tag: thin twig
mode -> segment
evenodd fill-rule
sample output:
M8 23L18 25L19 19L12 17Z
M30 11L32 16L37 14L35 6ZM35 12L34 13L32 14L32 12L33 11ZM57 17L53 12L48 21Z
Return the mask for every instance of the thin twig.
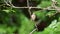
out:
M5 0L3 1L7 4L6 5L13 7L11 8L28 8L29 10L28 10L31 15L31 11L30 10L36 8L37 9L48 10L57 10L55 9L51 9L47 8L35 7L29 7L29 1L27 0L27 7L18 7L14 6L11 2L13 1L9 1L9 5L8 2ZM54 1L52 0L52 7L56 8L55 7L55 2L54 4L55 0ZM58 8L58 10L59 10L59 9Z
M38 29L36 28L32 30L29 34L33 34L33 32L34 32Z
M7 4L6 5L10 6L12 5L8 4L9 3L5 0L3 1Z
M31 18L31 10L30 12L31 9L29 5L29 0L27 0L27 3L28 11L30 15Z

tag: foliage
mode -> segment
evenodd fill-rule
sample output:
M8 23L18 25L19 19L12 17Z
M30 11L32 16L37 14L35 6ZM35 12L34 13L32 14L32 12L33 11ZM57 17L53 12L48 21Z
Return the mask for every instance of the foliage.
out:
M15 8L14 8L4 5L5 4L3 0L0 0L0 34L29 34L35 27L35 22L30 19L29 20L23 12L23 9L17 8L19 9ZM32 11L34 12L33 13L35 13L35 14L39 19L39 20L43 21L47 21L46 22L48 26L46 28L45 27L43 31L36 31L32 33L35 34L60 34L60 13L55 13L58 11L54 10L39 10L35 11L34 9L34 11L33 10L30 11ZM51 1L49 0L41 0L41 3L37 4L36 8L37 7L46 8L46 7L51 6ZM38 0L33 0L38 2L40 1ZM57 3L60 3L60 0L56 0L59 2ZM60 6L59 4L58 7L59 6Z

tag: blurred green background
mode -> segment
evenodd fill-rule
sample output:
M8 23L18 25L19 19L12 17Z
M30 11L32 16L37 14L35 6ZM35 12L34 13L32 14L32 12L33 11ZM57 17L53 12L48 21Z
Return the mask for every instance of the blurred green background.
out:
M0 34L28 34L34 29L35 25L35 23L26 17L24 13L23 14L23 9L20 9L14 8L4 5L5 4L4 0L0 0ZM37 15L37 18L38 16L41 21L46 21L46 22L48 26L46 28L45 27L43 31L36 31L32 33L34 34L60 34L60 13L54 14L58 11L54 10L49 10L51 11L47 10L36 10L38 11L33 10L35 11L31 10L32 11ZM51 2L52 4L51 0L32 0L35 1L38 3L36 7L47 8L45 7L51 6ZM59 2L57 3L60 3L60 0L56 0ZM60 4L56 5L60 7L60 5L58 5ZM47 16L51 17L49 18L45 16ZM32 2L32 1L31 0L31 2ZM27 10L28 10L28 9L27 8Z

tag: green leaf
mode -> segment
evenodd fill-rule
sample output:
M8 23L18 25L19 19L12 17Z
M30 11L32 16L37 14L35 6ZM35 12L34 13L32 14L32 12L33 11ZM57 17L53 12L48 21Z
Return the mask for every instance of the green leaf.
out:
M48 12L44 11L39 11L41 10L37 11L34 11L34 12L38 18L42 19L40 20L45 20L46 18L46 13Z
M1 10L4 11L7 13L11 12L15 12L16 11L12 10L6 9L8 10Z
M43 1L38 5L36 6L39 7L45 8L50 6L51 5L51 1ZM48 3L47 4L47 2L48 2Z
M55 15L56 13L56 11L51 11L47 12L46 16L49 16L50 17Z

